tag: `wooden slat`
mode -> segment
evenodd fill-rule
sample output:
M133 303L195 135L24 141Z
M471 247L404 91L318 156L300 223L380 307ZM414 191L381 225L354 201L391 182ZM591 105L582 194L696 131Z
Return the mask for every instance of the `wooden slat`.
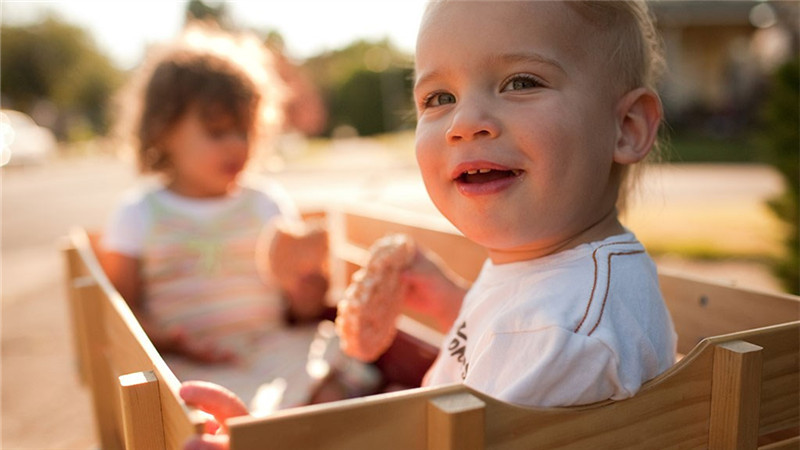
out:
M606 402L588 407L540 409L521 408L495 400L461 385L409 390L394 394L294 409L261 419L240 418L230 421L233 450L294 448L337 449L425 449L427 444L418 438L425 435L426 424L424 420L427 402L432 398L450 394L469 393L485 403L486 432L486 448L506 449L597 448L631 449L652 448L707 448L707 436L710 401L713 346L705 343L666 374L645 386L637 396L620 402Z
M800 436L796 436L782 441L776 442L759 447L759 450L797 450L800 446Z
M313 449L357 450L362 449L401 450L423 450L427 448L426 421L428 394L441 395L461 390L461 385L435 388L418 388L390 394L384 394L280 411L270 416L258 419L246 417L235 418L228 421L232 450Z
M102 424L103 448L120 448L123 436L123 417L118 390L118 377L127 373L152 371L156 379L162 412L165 447L171 449L180 449L188 437L202 431L203 420L198 412L186 406L178 395L179 382L169 369L143 330L128 306L106 277L93 251L89 235L83 229L75 229L70 235L70 241L78 256L84 280L90 281L87 287L80 290L82 299L89 296L93 302L80 302L87 342L91 342L91 363L93 374L90 383L95 401L95 412ZM105 444L111 441L112 434L117 443Z
M786 294L763 292L727 286L682 274L660 270L659 277L662 292L673 319L679 339L678 346L678 353L686 353L704 338L794 321L800 320L800 298Z
M431 250L444 260L447 266L457 274L470 282L475 279L487 257L487 253L485 249L470 241L446 223L428 217L386 208L363 208L357 212L347 211L333 214L342 214L344 218L343 232L344 240L350 244L365 249L382 236L393 233L406 233L424 248Z
M796 429L800 426L800 321L799 321L718 337L718 339L741 339L763 348L762 353L762 362L759 431L760 436L767 435L781 430Z
M112 382L113 376L108 365L105 360L105 347L107 340L103 323L103 291L97 283L87 283L76 287L78 311L81 316L86 342L86 357L88 381L91 389L93 408L97 430L102 448L107 449L119 449L123 448L116 389L116 385Z
M762 348L744 341L736 341L724 342L716 347L714 354L714 366L712 380L712 397L709 433L709 448L721 449L755 448L758 442L759 412L762 365Z
M231 422L234 450L269 448L370 449L411 449L426 448L414 437L424 433L425 424L417 420L422 413L420 400L467 392L485 402L486 448L499 449L583 449L604 448L627 449L656 448L708 448L712 397L712 378L715 349L719 345L742 340L764 347L762 356L767 363L769 343L787 339L786 333L800 333L800 322L709 339L702 343L666 373L646 384L636 396L619 402L605 402L585 407L538 409L521 408L500 402L461 386L411 390L387 396L375 396L357 400L290 410L265 419L239 419Z
M484 429L485 425L485 403L481 400L469 393L456 393L433 398L429 401L427 410L428 418L428 450L482 450L485 445Z
M122 406L124 430L124 441L126 450L158 450L165 449L164 433L158 383L154 372L148 371L128 374L119 377L120 395L120 402Z
M61 251L64 257L66 268L65 272L66 276L65 282L66 286L68 307L73 345L73 350L78 373L79 380L84 386L88 386L89 380L88 369L88 349L86 344L87 340L85 334L86 329L83 323L83 319L80 313L78 304L79 298L75 290L79 286L91 282L91 278L82 273L82 266L78 252L71 244L68 239L64 239L61 245Z

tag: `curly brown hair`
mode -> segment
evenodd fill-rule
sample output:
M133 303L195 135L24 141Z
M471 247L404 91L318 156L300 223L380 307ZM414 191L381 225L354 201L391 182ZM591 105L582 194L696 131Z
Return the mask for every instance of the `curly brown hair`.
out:
M271 54L254 36L229 34L207 24L190 24L176 41L160 48L154 48L122 94L119 103L120 118L117 131L127 148L135 154L141 172L166 172L170 167L169 154L162 148L163 140L171 128L190 110L196 110L202 119L211 120L222 115L231 117L236 127L248 132L256 146L261 146L280 123L283 97L283 86L275 69Z

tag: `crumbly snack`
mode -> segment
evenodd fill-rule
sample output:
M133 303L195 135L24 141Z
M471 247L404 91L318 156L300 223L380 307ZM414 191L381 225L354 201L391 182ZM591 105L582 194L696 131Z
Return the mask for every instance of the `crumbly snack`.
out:
M407 235L395 234L386 236L376 241L370 248L370 255L368 263L354 274L342 300L338 304L336 330L340 337L341 348L348 355L367 362L377 359L391 344L396 334L396 320L401 308L402 298L400 276L402 272L413 260L415 253L415 245Z

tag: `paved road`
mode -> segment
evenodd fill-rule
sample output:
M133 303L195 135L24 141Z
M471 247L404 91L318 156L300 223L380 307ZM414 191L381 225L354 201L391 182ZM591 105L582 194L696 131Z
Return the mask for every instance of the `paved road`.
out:
M88 394L79 386L76 378L63 283L63 264L57 251L59 239L75 224L99 230L120 193L135 181L136 176L130 167L106 156L85 159L60 160L43 167L2 169L2 374L2 439L0 447L10 449L86 449L95 446ZM344 198L359 198L385 202L422 211L433 211L409 159L397 160L367 150L353 153L340 152L311 166L282 173L278 177L301 203L323 204ZM715 167L711 170L707 167L685 167L660 171L645 178L646 192L645 205L678 203L684 205L707 202L712 199L715 204L758 202L780 189L780 181L773 171L762 167ZM734 263L726 267L705 267L708 272L728 276L739 273L751 284L769 288L774 280ZM324 182L325 190L317 189ZM683 260L673 264L688 264Z

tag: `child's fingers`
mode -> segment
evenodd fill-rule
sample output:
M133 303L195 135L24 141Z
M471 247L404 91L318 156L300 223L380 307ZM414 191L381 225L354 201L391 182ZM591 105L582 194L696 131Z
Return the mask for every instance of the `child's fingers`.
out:
M209 434L216 434L221 431L222 427L220 423L215 419L209 418L204 425L204 433Z
M249 413L246 406L235 394L221 386L212 383L201 381L187 381L182 384L179 393L182 399L188 404L198 408L214 416L218 423L225 429L225 422L228 418L248 415Z
M229 449L229 437L222 435L205 435L201 436L196 436L188 440L184 445L183 450L225 450Z

